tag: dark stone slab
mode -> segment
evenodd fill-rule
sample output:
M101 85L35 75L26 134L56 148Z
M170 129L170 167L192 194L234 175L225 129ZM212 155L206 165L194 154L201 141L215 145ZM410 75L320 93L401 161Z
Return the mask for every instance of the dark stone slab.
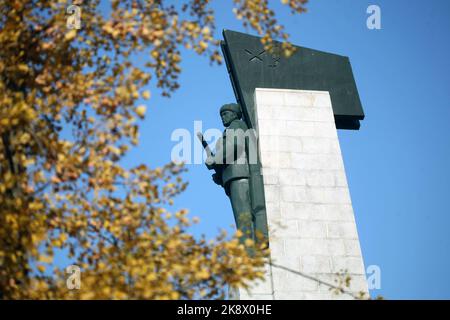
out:
M250 127L254 128L255 120L254 92L256 88L270 88L329 91L331 98L337 128L357 130L360 126L360 120L364 120L364 114L357 89L349 59L347 57L296 46L297 50L289 59L283 56L281 50L281 43L276 42L274 52L265 51L259 37L233 31L223 30L222 49L237 101L241 104L246 119Z

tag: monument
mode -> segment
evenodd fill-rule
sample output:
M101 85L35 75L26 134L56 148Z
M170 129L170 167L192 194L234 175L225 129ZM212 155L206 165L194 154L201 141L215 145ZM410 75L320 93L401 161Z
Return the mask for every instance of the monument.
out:
M258 37L232 31L224 30L222 48L237 103L224 105L220 112L225 128L224 135L216 147L216 154L209 153L206 163L209 169L215 170L214 181L225 188L225 192L230 198L237 226L249 237L255 237L256 232L260 231L271 250L271 262L267 267L265 281L252 284L251 289L239 291L239 299L334 299L351 298L368 292L363 261L342 157L336 129L358 130L364 115L350 63L347 57L299 47L289 59L281 55L281 44L276 41L274 51L266 51ZM229 138L229 128L253 131L257 144L255 161L249 161L248 144ZM334 284L337 273L344 273L352 278L346 295L335 295L327 284ZM227 160L227 150L233 150L237 155Z

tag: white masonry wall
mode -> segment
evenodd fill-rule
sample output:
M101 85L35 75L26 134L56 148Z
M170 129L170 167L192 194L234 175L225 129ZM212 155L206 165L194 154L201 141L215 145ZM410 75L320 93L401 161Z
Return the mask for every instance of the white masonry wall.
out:
M311 277L327 283L337 285L337 272L346 272L351 278L349 290L356 296L361 291L368 294L365 272L344 166L335 125L329 92L315 91L268 89L257 88L255 92L257 127L263 173L271 252L272 267L267 266L267 280L263 283L256 283L250 291L240 290L240 299L351 299L352 295L344 294L337 295L330 291L329 286L307 278ZM288 268L306 275L302 276L277 266Z

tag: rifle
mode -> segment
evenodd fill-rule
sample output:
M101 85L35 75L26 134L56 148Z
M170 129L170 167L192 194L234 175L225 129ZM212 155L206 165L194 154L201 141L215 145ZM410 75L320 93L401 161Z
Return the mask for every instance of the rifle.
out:
M197 136L206 152L208 157L213 156L212 152L208 144L204 138L203 134L201 132L197 132Z
M198 131L197 136L201 143L208 157L213 157L214 155L211 150L202 133ZM213 175L213 180L218 184L222 186L222 166L215 165L211 168L216 172ZM208 168L208 169L212 170L209 168Z

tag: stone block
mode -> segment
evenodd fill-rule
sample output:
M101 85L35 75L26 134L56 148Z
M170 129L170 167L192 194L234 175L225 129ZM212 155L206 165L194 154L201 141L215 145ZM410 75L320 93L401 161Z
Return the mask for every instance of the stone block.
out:
M361 257L361 251L359 241L356 239L346 239L345 241L344 239L345 253L348 257L349 256Z
M301 137L302 148L302 152L308 154L340 154L340 150L339 143L335 139L319 137Z
M355 224L351 222L331 221L327 223L327 237L329 238L346 239L358 239L357 231L356 228Z
M335 173L331 171L309 171L305 173L306 179L306 184L307 186L316 187L333 187L335 184Z
M298 186L280 186L281 201L286 202L308 202L307 190L306 187Z
M306 186L306 176L304 171L296 169L280 169L279 172L279 182L280 186Z
M357 274L362 275L366 274L365 273L365 272L362 260L360 257L336 256L332 257L332 272L336 273L337 272L341 272L347 270L347 272L351 275Z
M307 255L301 257L301 271L308 274L323 273L331 273L332 271L331 258L327 255Z
M279 92L279 91L274 90L267 89L263 90L256 90L255 92L257 104L257 109L261 106L280 106L284 105L284 94Z
M301 238L314 238L325 239L327 236L327 226L325 222L321 221L304 220L300 220L297 224L298 224L298 234L299 234Z

